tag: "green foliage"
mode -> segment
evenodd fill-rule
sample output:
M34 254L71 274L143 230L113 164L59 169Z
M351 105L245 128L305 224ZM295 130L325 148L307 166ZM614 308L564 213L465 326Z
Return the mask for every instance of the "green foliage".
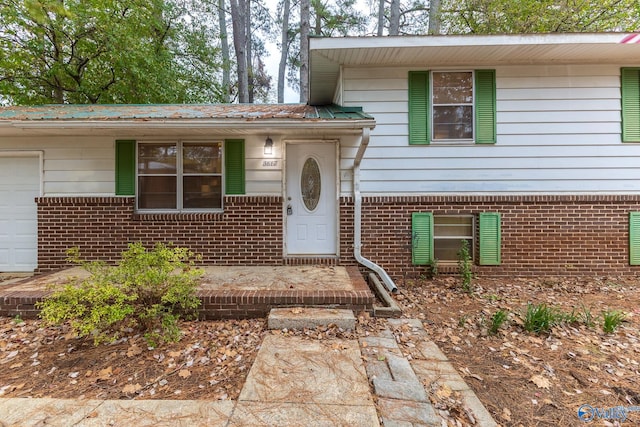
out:
M77 247L68 251L70 261L83 266L90 274L88 278L76 283L68 284L48 297L39 305L41 318L48 324L61 324L68 321L78 336L93 336L96 345L102 342L111 342L119 337L123 328L139 328L144 332L149 344L154 346L159 343L177 341L180 334L178 323L181 316L190 317L196 314L200 301L196 295L198 280L204 272L194 267L194 254L185 248L157 244L153 250L146 250L141 243L130 244L117 267L98 262L81 261Z
M640 18L640 9L637 0L579 0L571 2L561 2L554 0L442 0L442 28L451 34L464 33L485 34L571 32L637 31L637 23Z
M430 260L427 266L427 276L430 278L434 278L438 276L438 259L435 259L435 258Z
M581 303L580 309L573 308L571 312L572 313L564 314L563 318L563 322L574 324L582 323L589 328L593 328L595 326L595 322L592 314L590 310Z
M215 34L204 25L202 16L174 0L38 0L20 1L0 0L0 15L4 19L0 30L0 92L8 103L23 105L54 103L121 103L216 102L219 98L219 89L215 73L219 70Z
M472 267L470 251L469 245L467 240L462 240L461 244L461 248L458 253L458 271L461 277L461 284L464 291L468 293L472 293L473 289L471 284L473 275L472 274Z
M491 324L489 328L489 333L494 336L506 321L507 321L509 313L508 311L502 309L498 309L493 315L491 319Z
M563 314L557 309L550 307L543 303L535 305L528 302L524 317L524 330L538 334L549 332L552 327L562 322L563 318Z
M619 310L607 310L602 313L603 319L603 331L606 333L614 333L620 324L624 321L626 317L625 313Z

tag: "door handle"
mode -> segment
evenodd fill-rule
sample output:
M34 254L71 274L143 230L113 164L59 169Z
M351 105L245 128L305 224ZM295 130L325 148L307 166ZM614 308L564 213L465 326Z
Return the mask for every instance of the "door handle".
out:
M291 205L288 205L287 208L287 215L289 216L293 214L293 210Z

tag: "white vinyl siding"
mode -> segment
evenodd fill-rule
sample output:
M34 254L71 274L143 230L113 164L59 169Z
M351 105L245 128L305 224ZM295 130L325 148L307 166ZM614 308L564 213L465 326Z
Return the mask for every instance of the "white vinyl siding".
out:
M49 136L45 137L0 137L0 150L37 150L43 152L43 196L113 196L115 192L115 137L93 136L74 136L68 137ZM246 195L282 195L282 174L281 169L283 165L280 140L275 142L273 156L268 159L277 160L277 167L263 167L264 153L264 137L255 137L247 136L245 141L246 171ZM225 139L223 135L216 139Z
M464 146L442 145L408 146L408 68L345 68L342 95L346 106L362 106L365 112L375 117L377 124L371 135L371 140L362 163L361 190L365 195L398 194L525 194L628 193L640 191L640 146L621 143L620 104L620 64L607 65L545 66L510 66L496 67L497 144L485 146L472 145Z

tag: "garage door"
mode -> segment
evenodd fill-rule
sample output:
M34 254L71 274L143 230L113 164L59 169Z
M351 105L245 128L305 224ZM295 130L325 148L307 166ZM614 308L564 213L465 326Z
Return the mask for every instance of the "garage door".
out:
M26 272L33 271L37 265L37 211L34 199L39 196L40 178L38 157L0 157L0 272Z

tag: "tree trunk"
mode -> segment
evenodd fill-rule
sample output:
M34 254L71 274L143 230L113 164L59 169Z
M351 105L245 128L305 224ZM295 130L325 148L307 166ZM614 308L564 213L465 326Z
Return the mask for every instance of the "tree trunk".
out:
M222 81L222 101L226 103L230 103L230 55L226 23L225 0L218 0L218 12L219 28L221 43L221 49L223 62L222 67L223 78Z
M385 0L379 0L378 15L377 32L377 36L383 36L384 30L384 18Z
M389 33L390 36L394 36L399 35L400 19L400 0L391 0L390 12Z
M281 43L281 54L278 72L278 80L277 95L278 103L283 103L284 101L285 77L287 60L289 48L289 34L288 30L289 25L290 5L290 0L283 0L282 22Z
M429 18L428 33L431 34L440 34L440 8L441 0L430 0Z
M251 7L251 0L245 0L245 11L246 51L247 69L248 91L248 103L254 103L255 82L253 61L252 38L252 30Z
M245 0L230 0L232 18L233 34L237 65L238 83L238 99L240 103L247 103L249 100L247 63L246 52L246 24L244 15L245 7Z
M309 60L309 37L310 25L309 21L310 13L310 0L301 0L300 5L301 9L300 10L300 103L308 103L309 78L308 68Z

